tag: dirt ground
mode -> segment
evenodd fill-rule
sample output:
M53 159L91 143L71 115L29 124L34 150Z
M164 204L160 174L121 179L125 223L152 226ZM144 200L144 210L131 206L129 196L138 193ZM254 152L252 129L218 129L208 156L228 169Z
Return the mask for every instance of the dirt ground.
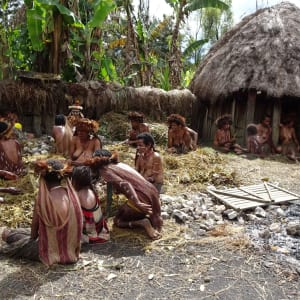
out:
M112 227L111 241L106 244L83 248L80 261L76 265L46 267L39 263L0 258L0 281L1 299L157 299L300 299L299 275L291 265L278 260L266 250L258 252L253 249L242 227L229 225L204 237L196 236L192 226L180 225L168 220L164 226L162 239L155 241L148 240L143 232L117 229ZM280 186L299 194L300 190L299 182L300 174L299 165L277 156L266 159L249 159L231 154L221 155L223 168L229 173L233 172L237 181L244 185L258 183L263 179L272 182L278 182ZM186 185L180 185L180 191L184 193ZM186 191L190 191L187 184Z

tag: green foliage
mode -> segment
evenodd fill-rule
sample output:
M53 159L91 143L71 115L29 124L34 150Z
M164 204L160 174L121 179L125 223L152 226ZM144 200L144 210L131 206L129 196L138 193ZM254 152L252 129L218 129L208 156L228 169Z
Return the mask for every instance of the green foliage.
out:
M7 22L3 22L4 28L0 27L0 62L2 66L12 66L14 70L20 69L27 70L42 70L37 61L48 62L53 56L49 53L53 49L52 43L60 37L59 46L62 77L68 81L99 79L137 86L141 83L159 87L165 90L171 90L170 78L172 74L170 67L170 62L175 56L171 55L172 45L178 46L179 72L181 85L187 87L202 56L205 43L212 44L214 40L213 34L217 27L219 37L230 25L230 10L223 11L205 7L212 6L224 9L230 7L232 1L202 0L169 0L165 1L174 9L174 14L170 16L164 16L162 20L147 15L148 10L140 11L136 16L132 0L80 0L76 1L58 0L26 0L26 23L19 24L14 28L10 28ZM180 22L179 30L192 11L201 9L201 19L204 35L200 38L193 38L179 31L174 45L172 40L177 17L182 4L184 4ZM16 14L10 7L10 3L18 3L18 0L1 0L0 20L5 17L3 12ZM55 28L59 27L55 21L57 16L63 17L62 32L55 36ZM128 44L128 16L133 26L133 39ZM215 26L208 26L212 22ZM185 50L181 51L184 44Z
M232 26L233 22L232 13L230 9L223 11L213 8L206 8L201 11L201 16L200 14L203 36L203 38L208 39L210 42L212 44L218 40L228 29ZM230 6L231 6L231 0L223 0Z
M27 15L27 27L32 46L35 51L42 51L44 47L44 44L42 34L45 28L45 19L46 11L43 9L38 5L35 6L35 7L26 11Z
M222 10L226 10L230 7L223 1L215 0L193 0L189 1L186 2L188 2L186 6L185 7L185 12L188 13L201 9L209 7L212 7L216 9Z
M114 1L112 0L97 0L99 1L95 1L94 6L93 4L94 14L92 18L87 24L89 28L100 27L107 17L110 12L117 7Z
M158 84L159 88L163 89L167 91L168 91L172 88L171 87L169 79L170 75L170 71L168 66L167 64L164 68L160 69L160 71L158 77Z
M201 39L203 40L198 40L193 42L189 44L187 48L184 50L183 55L185 57L189 56L191 54L195 51L199 49L201 47L206 43L208 42L208 39Z
M195 72L195 70L187 70L185 73L184 71L182 77L182 81L181 83L184 88L187 88L190 84L190 83L194 76Z

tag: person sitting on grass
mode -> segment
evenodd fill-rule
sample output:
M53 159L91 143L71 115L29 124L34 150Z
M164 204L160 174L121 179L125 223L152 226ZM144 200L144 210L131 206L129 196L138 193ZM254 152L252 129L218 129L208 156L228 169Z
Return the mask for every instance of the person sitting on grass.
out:
M230 115L223 115L217 119L216 122L217 130L215 134L214 141L214 145L215 149L221 152L226 153L232 151L238 154L246 153L247 149L242 148L239 144L236 143L236 141L235 137L233 137L231 132L232 118Z
M162 159L159 153L155 150L153 137L148 133L142 133L137 136L137 153L135 161L135 168L144 178L155 186L160 193L163 183L163 166Z
M81 234L82 234L82 214L78 197L68 178L66 187L61 185L61 181L64 175L70 173L59 160L50 159L46 161L37 161L35 167L36 172L40 174L38 194L34 204L33 215L31 229L27 228L8 229L4 228L2 231L2 239L5 243L0 249L0 253L19 258L24 258L32 260L39 260L46 265L50 266L57 263L64 264L75 263L79 258Z
M129 120L131 124L131 128L129 131L128 138L125 142L132 146L136 146L137 144L137 136L141 133L146 132L150 132L150 130L148 124L144 123L144 116L142 113L136 112L130 112L128 115L128 120Z
M52 129L52 137L54 138L55 142L55 153L65 155L63 156L68 157L70 153L70 147L73 135L73 133L71 128L68 123L67 119L64 115L60 114L55 116L55 124Z
M87 160L85 164L90 166L94 172L98 172L99 176L106 182L111 184L115 192L119 194L123 194L127 197L128 201L117 209L118 211L114 219L114 223L117 227L124 228L130 228L139 227L144 228L148 235L152 239L157 239L161 237L160 231L161 231L163 223L161 216L161 209L158 190L140 174L135 170L126 164L118 162L118 156L115 152L114 156L107 150L97 150L94 154L92 159Z
M249 124L247 127L247 149L249 153L263 157L262 156L263 154L261 149L262 141L260 136L258 136L257 128L255 124Z
M10 180L14 180L21 176L25 174L25 171L22 159L21 152L21 147L18 141L14 138L12 138L13 128L10 123L4 121L0 121L0 177L6 179Z
M263 155L266 156L270 154L270 153L273 154L277 153L277 150L273 142L272 137L271 117L270 115L265 115L259 124L255 125L257 126L258 135L262 141L261 148Z
M99 125L96 121L85 118L77 120L76 126L76 130L73 137L71 144L70 151L71 160L74 165L80 165L84 161L89 158L91 158L94 152L95 151L102 148L102 144L100 138L96 135Z
M197 146L198 134L193 129L187 127L185 122L185 118L178 114L172 114L167 118L168 128L168 143L167 152L172 153L176 153L180 154L185 153L192 150L196 150Z
M294 126L294 122L293 120L288 118L283 123L280 128L279 140L281 145L277 150L288 157L290 159L296 162L298 162L297 155L297 153L299 153L300 148L298 139L297 138Z
M109 240L109 232L106 219L103 215L98 196L94 189L92 185L92 176L90 167L86 166L78 166L73 169L72 176L72 183L74 187L77 192L81 206L83 214L83 232L82 241L90 244L103 243Z

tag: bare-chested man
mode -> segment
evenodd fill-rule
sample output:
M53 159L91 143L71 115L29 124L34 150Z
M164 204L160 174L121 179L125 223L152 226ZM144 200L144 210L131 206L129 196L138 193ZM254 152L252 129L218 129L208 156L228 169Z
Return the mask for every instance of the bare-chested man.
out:
M134 112L130 112L128 115L128 120L129 120L131 124L131 128L129 132L129 136L127 141L126 141L129 145L136 146L137 144L137 136L141 133L146 132L150 132L150 130L148 124L144 123L144 116L142 113Z
M232 119L230 115L223 115L216 120L217 131L216 131L214 139L214 145L217 150L226 153L233 151L237 154L241 154L248 151L247 150L247 149L242 148L239 144L236 143L236 139L232 136L231 129Z
M269 115L265 115L261 122L262 123L257 124L257 133L260 138L262 142L261 148L262 152L264 155L268 155L270 152L274 154L274 153L278 152L277 151L273 142L272 137L271 117Z
M83 162L87 159L92 157L94 152L102 148L101 141L96 134L98 129L99 125L96 121L85 118L77 120L76 126L76 130L73 137L71 144L70 151L70 155L74 165L79 164Z
M168 145L167 152L172 153L185 153L191 150L196 150L197 146L198 138L198 133L191 129L187 127L185 122L185 118L178 114L172 114L167 118L168 128L169 126L168 133Z
M154 149L154 140L152 136L148 133L142 133L137 136L137 155L135 163L135 167L138 172L148 181L154 185L160 193L163 183L163 166L162 159L158 152Z
M114 220L115 225L122 228L129 228L140 227L144 228L151 239L157 239L161 237L160 231L161 231L163 223L161 216L161 209L158 190L140 174L135 170L126 164L118 162L117 154L113 155L107 150L99 150L94 153L94 157L86 162L86 164L91 166L94 172L98 172L102 179L106 182L111 184L116 193L124 194L128 199L128 201L120 207Z
M53 126L52 133L52 137L54 138L55 142L55 153L65 155L63 156L68 157L70 153L70 148L73 135L72 129L71 128L68 123L67 119L64 115L60 114L55 116L55 125Z
M282 154L295 161L297 161L296 152L297 154L300 150L299 141L298 141L294 127L294 121L290 119L287 119L281 126L280 131L280 135L279 140L280 138L281 150L280 148L278 149Z
M25 172L21 154L21 147L19 143L16 139L12 138L12 133L13 133L11 124L4 121L0 121L0 177L7 179L17 179L19 176L24 174Z

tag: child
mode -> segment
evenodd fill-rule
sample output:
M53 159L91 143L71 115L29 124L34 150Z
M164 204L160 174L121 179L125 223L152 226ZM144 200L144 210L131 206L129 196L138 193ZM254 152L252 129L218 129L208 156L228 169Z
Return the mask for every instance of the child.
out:
M257 128L255 124L249 124L247 127L247 148L250 154L262 155L262 151L261 146L263 142L261 138L258 134Z

